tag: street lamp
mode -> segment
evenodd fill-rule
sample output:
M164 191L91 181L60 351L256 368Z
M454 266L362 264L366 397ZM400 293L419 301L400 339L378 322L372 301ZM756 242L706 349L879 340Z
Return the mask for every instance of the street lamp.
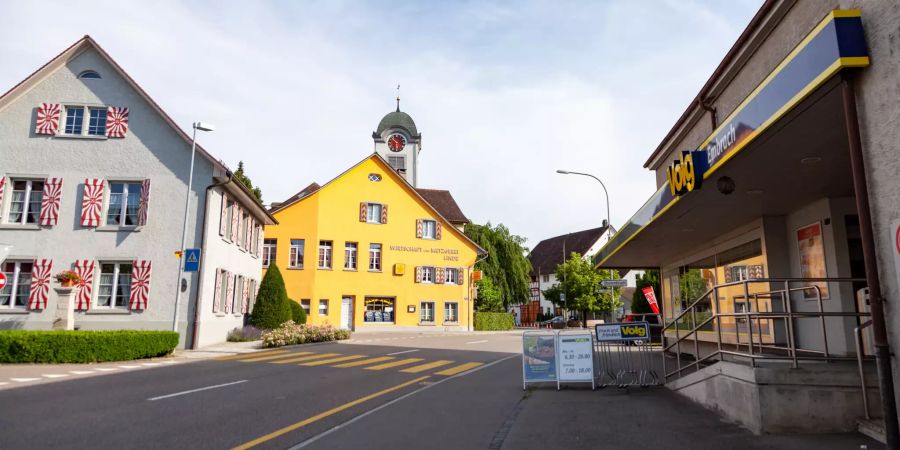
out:
M193 172L196 149L196 138L198 130L208 132L214 131L214 126L208 123L196 122L192 124L193 132L191 150L191 156L189 172L189 178L187 186L183 222L182 237L180 249L180 258L184 258L189 207L192 187ZM174 312L173 317L173 331L178 331L178 320L181 292L181 288L184 266L183 260L180 260L178 266L178 276L176 286L176 295Z
M604 191L606 197L607 215L606 223L605 224L607 228L605 231L608 237L608 241L611 237L610 228L611 223L610 218L610 205L608 192L604 184L600 179L593 175L586 173L577 172L558 169L556 172L560 174L569 174L586 176L592 178L598 182L599 182Z

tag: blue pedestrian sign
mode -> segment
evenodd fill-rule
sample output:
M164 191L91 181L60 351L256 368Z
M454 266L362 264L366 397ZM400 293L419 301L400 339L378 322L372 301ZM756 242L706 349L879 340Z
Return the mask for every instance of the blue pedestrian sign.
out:
M196 249L185 249L184 256L184 272L195 272L199 271L201 251L202 250L194 248Z

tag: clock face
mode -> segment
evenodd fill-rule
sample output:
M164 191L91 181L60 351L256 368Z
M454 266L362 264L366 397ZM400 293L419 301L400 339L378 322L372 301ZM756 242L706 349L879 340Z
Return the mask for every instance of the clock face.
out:
M388 138L387 142L388 146L391 151L398 152L403 150L406 144L406 139L402 135L398 134L393 134Z

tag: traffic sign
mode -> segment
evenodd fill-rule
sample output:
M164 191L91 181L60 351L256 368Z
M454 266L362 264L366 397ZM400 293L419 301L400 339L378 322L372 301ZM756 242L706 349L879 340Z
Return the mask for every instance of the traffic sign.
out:
M1 272L0 273L0 289L2 289L6 286L7 282L7 279L5 274Z
M185 249L184 270L186 272L195 272L199 271L200 259L201 253L201 249Z
M626 287L627 285L627 280L623 279L613 279L609 280L602 280L600 284L604 287Z

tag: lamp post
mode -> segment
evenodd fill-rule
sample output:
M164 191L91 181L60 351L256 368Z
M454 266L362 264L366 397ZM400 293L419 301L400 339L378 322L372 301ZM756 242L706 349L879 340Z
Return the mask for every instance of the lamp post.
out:
M176 286L176 295L172 330L178 332L178 319L181 294L181 288L184 266L183 260L186 243L186 239L188 216L192 186L193 172L196 149L196 138L198 130L208 132L213 131L214 127L211 124L199 122L192 123L193 130L188 184L187 185L183 221L182 236L179 256L178 271L178 276Z

